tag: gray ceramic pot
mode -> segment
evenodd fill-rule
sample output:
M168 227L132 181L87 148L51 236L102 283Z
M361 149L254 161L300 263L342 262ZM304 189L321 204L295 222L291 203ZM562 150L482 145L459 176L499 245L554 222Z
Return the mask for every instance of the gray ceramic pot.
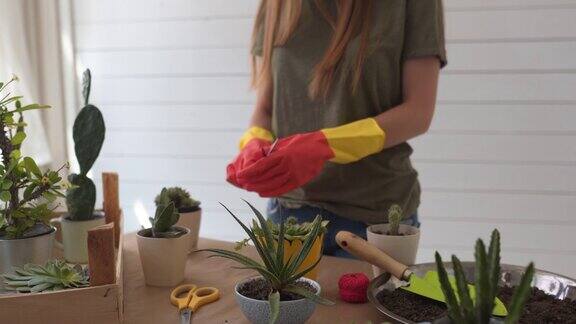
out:
M448 317L444 317L442 318L437 320L432 323L433 324L453 324L453 322ZM499 318L491 318L489 324L503 324L504 322L505 321ZM430 322L421 322L418 324L430 324Z
M255 324L268 324L270 313L269 305L267 301L258 300L246 297L242 295L238 292L238 287L248 281L253 280L260 277L252 277L238 283L235 288L235 297L237 302L246 318ZM280 304L280 311L277 323L288 324L298 324L306 322L312 315L315 309L316 303L304 298L299 300L289 301L282 301ZM319 295L321 290L320 285L315 281L305 278L301 278L300 280L305 281L312 285L317 291L316 295Z
M0 274L13 272L13 267L19 267L27 263L38 264L43 264L52 258L52 251L56 229L53 227L51 232L41 235L33 237L21 239L0 239ZM4 289L3 284L3 280L0 280L0 291Z

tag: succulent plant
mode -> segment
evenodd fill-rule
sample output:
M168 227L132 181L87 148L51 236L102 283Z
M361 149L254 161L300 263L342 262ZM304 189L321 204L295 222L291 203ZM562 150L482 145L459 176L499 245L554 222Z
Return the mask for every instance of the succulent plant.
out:
M388 215L389 229L388 235L395 236L396 236L400 235L399 230L400 222L402 221L403 217L403 212L402 208L398 205L396 204L392 204L394 205L391 205L388 211Z
M318 303L329 305L334 305L331 301L325 299L306 289L295 284L295 282L313 269L321 261L321 255L315 263L301 271L297 271L309 254L315 241L322 229L322 219L318 215L311 224L309 233L305 235L302 246L296 254L285 263L284 258L285 224L281 223L278 227L278 233L274 235L269 223L255 207L246 202L256 216L258 227L261 231L262 236L242 223L226 206L222 205L249 236L260 257L261 262L250 258L236 252L220 249L212 249L198 250L212 252L212 256L230 259L239 263L245 268L257 271L272 288L268 298L270 309L270 316L269 323L275 323L279 314L281 292L287 292L294 293Z
M8 290L16 291L26 293L35 293L45 291L53 291L72 288L79 288L89 286L88 270L79 265L72 266L61 260L52 260L43 265L28 264L22 267L18 267L14 268L14 274L6 274L2 275L5 283Z
M89 98L91 87L91 77L90 70L87 69L83 75L83 88L84 106L77 115L73 127L73 134L75 153L79 164L80 170L80 174L70 174L68 178L70 185L66 195L66 201L68 209L69 218L73 220L88 220L94 218L94 210L96 199L96 188L94 183L87 175L98 156L102 147L105 135L105 125L103 117L99 109L95 106L89 103Z
M440 255L437 251L435 257L441 287L446 299L449 317L454 324L489 324L498 291L498 284L501 275L500 262L500 234L496 229L492 233L490 245L487 252L483 241L479 239L476 244L475 257L476 261L475 278L475 298L472 298L461 262L456 256L452 255L452 261L456 283L456 290L452 285ZM532 262L526 268L519 284L516 288L509 306L505 323L517 323L524 305L528 297L534 272L534 266Z
M159 238L173 238L185 234L183 230L174 226L177 222L180 216L175 206L174 202L170 201L167 188L163 188L158 198L157 206L154 218L150 218L152 225L150 232L152 237Z
M170 187L166 189L167 195L169 200L173 202L176 208L179 212L190 212L198 210L200 205L200 201L198 201L192 198L191 197L188 191L179 187ZM161 202L161 198L158 194L155 199L155 203L157 207Z
M310 234L313 228L313 222L308 222L298 223L297 217L289 216L284 223L284 238L289 241L296 240L304 240L306 236ZM280 232L280 226L270 220L267 220L267 225L271 232L275 240L277 240ZM259 237L263 237L264 233L261 227L255 219L250 229ZM238 250L247 245L251 238L248 238L238 242L237 241L236 250ZM319 231L318 236L326 232L329 221L321 221L320 233Z
M52 211L49 204L62 194L61 178L58 173L64 166L56 171L49 170L42 172L32 157L21 157L20 148L26 137L23 113L29 110L49 108L49 106L34 104L22 106L20 102L21 96L13 96L9 93L4 94L7 90L7 86L19 80L15 75L9 82L0 82L0 200L2 204L0 211L0 237L14 239L43 234L51 230L46 222ZM15 106L9 108L10 104Z

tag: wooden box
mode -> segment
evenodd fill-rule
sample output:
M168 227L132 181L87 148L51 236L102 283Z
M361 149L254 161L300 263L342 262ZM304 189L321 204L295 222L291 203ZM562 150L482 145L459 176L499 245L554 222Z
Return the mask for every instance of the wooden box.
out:
M33 294L0 294L0 323L21 324L37 323L50 324L98 324L105 323L118 324L123 322L123 293L122 244L123 238L120 234L118 248L116 252L116 278L115 283L106 285L91 287ZM54 255L58 257L63 254L60 250L55 249Z

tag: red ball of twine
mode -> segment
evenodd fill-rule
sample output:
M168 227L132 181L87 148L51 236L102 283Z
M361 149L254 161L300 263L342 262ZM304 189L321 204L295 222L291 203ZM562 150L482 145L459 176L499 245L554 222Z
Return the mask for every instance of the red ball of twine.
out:
M349 273L341 276L338 283L339 287L339 291L340 297L343 301L350 303L365 303L367 300L367 291L370 279L363 273Z

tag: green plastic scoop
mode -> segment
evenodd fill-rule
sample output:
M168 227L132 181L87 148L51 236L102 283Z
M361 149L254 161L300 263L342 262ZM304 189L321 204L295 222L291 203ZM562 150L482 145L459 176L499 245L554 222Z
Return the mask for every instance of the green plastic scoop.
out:
M401 280L408 282L408 285L401 288L407 291L438 301L445 303L445 298L440 285L437 271L431 271L427 272L424 278L418 277L405 265L397 261L363 239L347 231L339 231L336 236L336 241L342 248L358 258L363 260L388 272L393 276ZM506 316L507 312L506 308L500 300L496 298L493 314L497 316ZM469 285L470 293L474 301L475 291L473 286ZM455 287L455 279L450 277L451 284Z

